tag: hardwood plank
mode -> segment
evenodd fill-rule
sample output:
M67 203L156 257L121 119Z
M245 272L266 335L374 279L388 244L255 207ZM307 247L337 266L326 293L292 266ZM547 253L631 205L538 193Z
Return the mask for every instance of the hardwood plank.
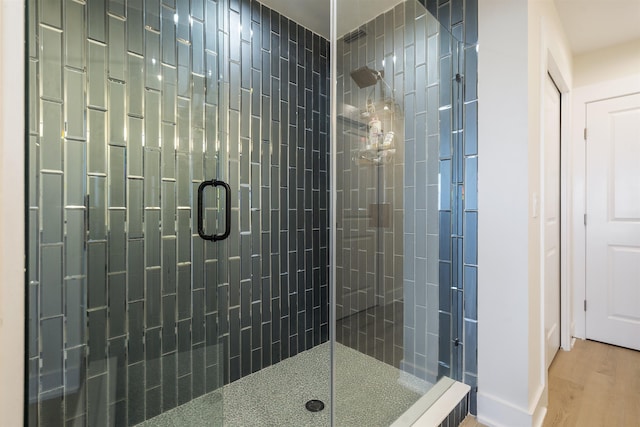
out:
M476 418L471 415L468 415L463 421L460 425L460 427L487 427L477 421Z
M595 372L588 373L578 413L577 424L581 426L593 426L620 425L612 422L612 418L615 414L611 407L613 400L612 390L613 388L612 378L606 375Z
M554 426L640 426L640 352L592 341L577 340L573 351L567 352L560 351L549 369L549 398L548 411L543 425L547 427Z
M549 405L544 426L566 426L568 427L576 425L577 420L575 415L582 402L583 386L562 378L555 378L549 382Z
M569 352L559 351L549 369L548 378L549 389L547 414L542 427L640 427L640 352L592 341L577 340L573 349ZM460 426L467 427L487 427L477 422L474 417L469 416Z

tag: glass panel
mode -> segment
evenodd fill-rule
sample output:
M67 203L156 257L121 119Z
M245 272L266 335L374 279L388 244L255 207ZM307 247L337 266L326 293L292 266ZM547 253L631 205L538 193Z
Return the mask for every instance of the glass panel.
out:
M222 357L222 344L230 340L220 332L219 304L218 288L229 288L229 283L218 281L222 260L218 245L203 242L197 235L194 224L197 189L205 170L211 173L207 178L223 177L229 168L214 166L223 159L213 149L221 146L218 123L207 124L203 119L219 102L215 97L204 106L205 88L218 87L218 74L204 77L204 31L219 32L216 14L208 27L203 18L204 2L190 3L197 26L185 15L195 36L186 39L186 62L180 62L180 74L176 71L175 2L148 0L75 2L70 0L29 2L29 47L28 75L29 91L29 236L28 425L124 426L141 423L224 385L223 371L230 363ZM222 425L222 401L220 393L210 396L214 416L204 415ZM177 145L176 105L187 104L186 117L179 116L185 144ZM178 83L186 82L195 88L181 91L178 103ZM221 204L213 196L207 203L212 207ZM216 223L207 225L210 231L225 225ZM176 157L176 146L185 160Z
M462 334L461 311L457 296L463 296L455 274L457 263L458 225L457 199L453 195L464 180L458 161L462 126L458 127L461 87L456 78L458 44L448 31L416 0L407 0L381 13L370 10L368 2L338 0L336 60L337 64L336 129L336 261L335 306L336 320L335 425L390 425L411 407L402 421L412 423L452 383L447 377L461 379L457 358L466 339ZM345 17L362 16L359 23ZM359 387L366 380L369 387Z
M29 345L29 424L98 426L147 425L329 425L329 411L311 412L304 409L305 402L319 398L329 407L328 158L329 41L254 0L185 1L155 0L99 0L88 2L60 0L30 2L29 46L39 44L29 57L30 164ZM203 194L203 232L220 235L229 226L229 238L219 241L203 240L198 233L198 188L202 181L217 179L230 184L230 195L221 186L207 187Z
M320 218L328 225L328 143L321 161L319 141L328 139L328 109L324 107L321 120L320 104L328 99L328 84L319 85L321 67L323 79L328 80L328 41L255 1L240 0L213 9L207 1L203 36L198 26L191 28L191 47L206 46L205 54L182 52L178 41L178 95L193 90L191 105L178 103L178 136L182 135L181 123L190 119L192 159L200 148L201 133L198 128L204 116L204 167L190 172L204 172L205 179L217 178L226 181L231 187L230 237L220 242L205 242L205 313L215 306L220 313L219 334L223 337L224 389L225 425L329 425L329 411L311 412L304 409L306 401L319 398L329 406L328 279L328 241L320 239ZM206 228L220 234L225 226L225 194L218 188L205 190ZM296 83L288 72L285 79L281 69L310 70L310 79ZM193 70L191 77L183 86L181 66L191 60ZM302 47L303 54L298 56L282 48L284 44ZM219 284L215 293L209 290L213 274ZM182 40L187 34L182 32L178 23L177 37ZM255 73L254 86L245 83ZM218 32L210 28L217 18Z
M338 37L333 51L327 39L297 22L255 0L101 0L89 1L58 0L29 2L29 184L28 424L35 425L119 426L124 425L389 425L418 400L433 401L450 385L445 377L475 381L474 357L478 335L474 309L463 319L463 304L476 304L477 146L473 123L477 120L477 90L462 91L462 69L475 87L475 48L455 41L466 33L451 2L429 2L445 28L418 1L410 0L377 12L364 0L338 0ZM199 184L214 179L229 184L205 187L198 207ZM228 238L215 241L201 238L199 231L218 236L228 229ZM330 283L329 255L335 256L336 283ZM330 76L330 58L337 64L337 76ZM337 97L330 99L331 83L337 83ZM337 112L330 123L330 101ZM465 200L465 176L471 175Z

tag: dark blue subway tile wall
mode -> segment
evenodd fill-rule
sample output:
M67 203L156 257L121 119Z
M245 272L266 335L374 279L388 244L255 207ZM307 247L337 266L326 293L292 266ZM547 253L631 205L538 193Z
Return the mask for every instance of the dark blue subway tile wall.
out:
M425 246L405 245L406 230L414 231L414 217L423 213L426 233L426 186L420 198L407 199L402 188L408 185L415 186L415 164L405 165L405 158L418 156L422 159L421 166L426 167L426 135L421 133L421 144L416 144L415 135L426 123L426 100L415 96L415 86L426 85L426 22L424 10L421 26L416 24L415 3L410 0L361 25L361 37L346 36L338 41L337 183L336 311L337 315L336 340L344 344L398 368L407 357L404 347L414 343L413 328L417 314L404 303L407 294L422 293L426 300L426 287L405 289L404 278L419 274L426 276L426 263L413 264L414 254L426 251L426 240L420 241ZM383 158L366 149L364 141L368 136L369 118L363 116L369 102L376 110L375 115L380 117L384 133L394 132L393 154ZM362 88L351 78L351 72L365 65L372 69L384 71L384 83ZM417 48L416 34L420 30L422 35L421 48ZM423 62L419 65L415 61L419 52ZM405 330L405 324L412 324L411 330ZM426 334L420 344L425 347Z
M329 44L324 38L252 0L182 1L160 0L29 2L29 250L29 425L133 425L226 384L328 340ZM228 181L232 189L231 236L223 242L205 242L198 237L195 198L200 182L217 177ZM211 232L225 226L220 206L224 196L208 190L205 194L205 229Z
M352 41L339 40L338 98L338 203L336 308L338 316L337 340L432 383L438 379L438 349L443 341L447 349L450 334L440 336L438 329L439 288L438 253L446 248L440 241L450 244L450 233L439 233L440 228L450 229L451 213L443 211L439 218L438 205L449 206L451 202L449 192L439 193L438 180L448 181L452 173L451 159L451 89L442 91L440 75L443 62L449 76L451 56L442 62L439 56L441 33L437 20L415 1L407 1L359 27L366 34ZM376 112L383 124L383 132L393 131L395 135L395 153L379 162L369 157L365 146L370 118L363 114L369 101L380 102L385 96L394 108ZM363 65L376 70L384 70L384 79L390 87L383 93L379 85L360 89L349 74ZM447 106L447 125L439 125L440 105ZM385 209L392 213L388 223L378 222ZM449 161L440 161L442 147Z
M440 346L438 303L439 299L438 280L438 258L441 221L447 222L447 218L439 218L438 207L442 200L438 187L438 177L444 171L446 175L447 166L439 164L440 143L442 136L438 125L440 100L448 95L440 83L440 62L438 57L441 29L434 17L419 3L412 1L405 3L405 59L410 65L405 68L405 74L414 84L404 86L405 129L411 129L404 142L412 149L405 151L404 162L406 179L403 186L405 223L404 236L404 251L412 256L404 256L404 275L403 279L405 312L410 314L413 322L404 322L404 356L401 366L403 370L431 383L436 383L438 376L438 350Z
M442 185L449 185L451 197L443 196L444 200L440 207L440 214L452 219L449 223L440 223L441 236L452 236L440 240L439 306L440 314L439 334L441 344L439 362L439 374L450 376L471 386L469 409L472 414L476 414L477 390L477 267L477 223L478 213L477 174L478 168L477 113L478 109L477 84L478 0L420 0L445 28L452 32L454 51L448 51L446 46L440 50L440 86L452 88L452 103L450 107L446 105L447 97L440 93L440 124L441 142L440 157ZM448 337L448 344L443 340L443 336ZM450 134L451 140L444 138Z

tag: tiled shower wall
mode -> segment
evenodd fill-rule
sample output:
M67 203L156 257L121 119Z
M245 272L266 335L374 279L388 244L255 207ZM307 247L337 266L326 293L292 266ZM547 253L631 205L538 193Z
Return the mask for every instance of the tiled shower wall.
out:
M477 111L477 0L420 0L423 6L409 0L360 27L367 34L350 43L338 42L338 120L338 261L337 304L338 318L363 310L355 321L338 323L337 340L432 382L444 374L472 385L470 408L475 414L477 373ZM395 90L395 100L401 104L404 135L397 143L402 150L388 164L373 166L355 162L367 122L358 134L349 105L361 111L372 89L358 89L348 73L364 65L376 70L385 69L385 79ZM382 201L391 205L391 223L377 227L371 220L370 205ZM426 15L423 7L439 22Z
M473 17L473 5L466 7L462 2L429 4L432 16L419 4L409 0L359 28L367 34L353 42L339 44L341 63L338 79L339 93L343 93L343 115L348 117L349 105L363 106L372 89L358 89L349 77L349 72L365 64L374 69L384 69L386 79L396 91L395 98L402 106L403 138L397 140L398 151L391 162L374 167L354 161L362 144L360 138L338 133L344 140L344 154L339 150L338 211L343 213L343 227L338 229L338 252L344 247L344 253L339 257L338 274L338 308L363 309L377 303L383 309L371 310L342 332L342 342L361 350L373 346L375 356L432 383L444 375L475 384L476 359L475 282L476 189L477 153L472 146L475 136L475 103L463 106L464 102L475 98L475 85L464 96L464 74L470 74L470 86L475 84L475 46L463 43L464 11ZM341 308L340 289L355 287L358 282L374 283L380 290L368 305L346 301ZM392 222L383 227L371 227L369 205L382 200L389 202L393 213ZM463 312L463 267L469 283L466 303L469 313ZM467 258L463 258L465 228L468 236ZM354 231L347 226L352 217L360 221ZM465 180L468 184L468 200L464 206ZM463 147L464 127L468 127L467 143ZM463 228L462 206L466 207L466 224ZM377 186L376 174L382 177L382 190ZM469 109L468 123L463 126L463 115ZM469 343L464 361L462 350L465 342ZM467 70L463 70L466 55L470 57ZM457 7L452 16L445 11ZM359 297L368 295L360 287Z
M408 0L358 28L367 34L351 42L339 41L338 93L344 95L338 101L338 217L343 220L338 225L338 262L337 301L338 317L350 315L359 310L367 309L366 315L357 315L357 322L347 322L337 331L339 341L427 380L427 356L429 356L430 382L435 383L438 369L438 273L438 153L439 149L438 120L438 24L417 1ZM362 114L366 109L367 99L380 101L384 95L395 103L389 110L375 111L383 123L383 131L393 130L395 134L395 152L380 163L362 160L362 149L366 140L368 116ZM384 71L384 82L368 88L359 88L350 76L350 72L365 65L372 69ZM353 294L356 286L358 299L341 297L341 292ZM362 129L358 134L353 123L360 123ZM371 209L381 205L376 213Z
M442 185L448 182L450 187L450 203L440 205L439 282L439 376L445 375L471 385L470 402L469 406L471 413L476 414L477 374L477 233L478 206L477 183L478 154L477 133L477 113L478 109L477 84L478 0L420 0L458 42L450 45L458 49L446 51L442 42L439 57L440 80L442 89L451 88L452 93L446 97L441 89L439 104L440 116L439 120L441 137L440 172ZM446 141L445 136L451 134L451 141Z
M338 329L338 340L361 351L373 348L372 355L385 362L435 383L438 370L438 155L439 151L438 104L439 84L438 75L439 25L416 0L408 0L358 28L367 34L350 43L339 40L338 92L344 95L339 101L338 134L338 217L342 219L338 227L338 254L337 309L347 315L364 308L368 309L366 315ZM362 117L368 97L378 101L384 92L396 105L388 111L376 111L385 126L394 123L395 151L388 160L379 164L360 160L363 143L362 133L354 135L353 122L359 120L364 128L365 140L368 117ZM384 79L391 88L381 83L369 88L359 88L350 76L350 72L365 65L384 72ZM389 218L383 223L374 223L370 206L387 204ZM360 300L372 293L370 301L355 303L339 296L341 290L357 287ZM355 109L358 114L349 114Z
M374 357L398 368L403 355L402 343L403 217L403 187L404 152L403 73L403 52L397 52L396 67L393 60L395 48L403 46L404 14L396 15L391 10L360 26L360 30L366 33L354 40L347 37L339 38L337 48L338 55L337 180L337 220L336 310L338 321L336 333L338 342ZM368 122L374 115L380 119L384 133L391 131L395 133L393 154L378 159L375 152L364 150L368 136ZM360 89L349 73L366 65L373 70L384 70L384 82ZM376 111L369 117L365 116L368 101L372 101ZM389 109L384 111L385 100ZM397 8L404 10L402 3Z
M415 13L406 12L407 16L413 16L415 36L405 48L405 54L408 61L405 72L405 103L407 136L404 174L405 214L404 246L406 253L404 268L405 317L404 326L405 349L402 369L434 385L438 378L439 331L438 310L439 284L438 267L439 241L448 239L447 230L439 230L439 207L449 203L450 195L444 186L438 187L442 163L449 155L450 130L439 123L439 106L441 101L450 108L453 102L449 88L450 82L442 79L439 63L440 52L450 52L456 48L451 46L452 40L440 26L437 20L416 2Z
M29 424L133 425L328 339L328 41L252 0L144 0L115 1L31 0L28 5L29 105ZM195 192L200 181L217 177L228 181L232 189L231 237L223 242L203 242L196 233ZM206 197L208 232L221 228L220 200L210 191Z

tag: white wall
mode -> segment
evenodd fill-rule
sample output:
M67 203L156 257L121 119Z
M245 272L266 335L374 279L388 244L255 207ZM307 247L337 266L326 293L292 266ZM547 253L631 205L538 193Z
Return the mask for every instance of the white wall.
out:
M478 122L479 149L482 157L478 172L479 225L478 248L478 318L481 325L478 332L478 417L481 422L491 425L527 425L528 385L529 346L528 341L529 318L528 313L528 224L529 218L528 175L528 111L527 0L484 0L479 2L478 96L480 103Z
M586 157L583 131L586 126L586 105L590 102L633 93L640 93L640 40L634 41L580 55L574 58L574 90L572 95L573 117L571 146L572 170L572 199L574 223L572 229L572 239L571 244L576 250L572 252L573 289L574 293L573 297L574 305L572 335L579 338L586 338L585 313L582 308L585 297L585 249L586 237L582 217L586 210L585 193L585 161Z
M610 47L578 55L574 59L574 87L581 87L632 76L638 76L640 73L640 39Z
M4 426L22 426L24 367L24 309L25 293L24 270L24 98L23 93L24 89L23 18L24 5L22 0L1 0L0 5L0 208L0 388L0 422Z
M544 324L544 257L543 250L544 226L540 212L545 212L544 173L546 167L544 163L544 107L546 103L544 86L547 74L551 74L562 93L561 144L561 168L563 176L568 167L567 155L570 138L570 124L571 120L570 95L572 84L572 57L569 45L553 0L529 0L529 38L528 42L529 64L529 188L531 218L529 226L529 349L531 356L529 367L529 412L532 416L532 425L540 425L545 415L548 401L548 372L546 368L545 357L546 338ZM561 245L562 249L561 260L562 275L561 292L561 304L565 312L570 306L570 292L566 278L572 274L567 268L566 253L572 249L566 245L567 237L566 231L569 205L567 194L570 183L563 179L561 183ZM568 332L561 331L561 341L568 345ZM561 328L567 329L564 320L561 320ZM536 200L539 205L536 210ZM566 312L566 319L570 317Z
M543 84L548 68L561 76L567 89L571 87L571 57L553 2L549 0L479 0L479 147L482 159L479 169L479 277L478 316L482 326L479 331L478 419L491 426L528 426L541 424L546 410L547 391L544 359L543 296L541 277L541 226L539 218L541 195L541 156Z

